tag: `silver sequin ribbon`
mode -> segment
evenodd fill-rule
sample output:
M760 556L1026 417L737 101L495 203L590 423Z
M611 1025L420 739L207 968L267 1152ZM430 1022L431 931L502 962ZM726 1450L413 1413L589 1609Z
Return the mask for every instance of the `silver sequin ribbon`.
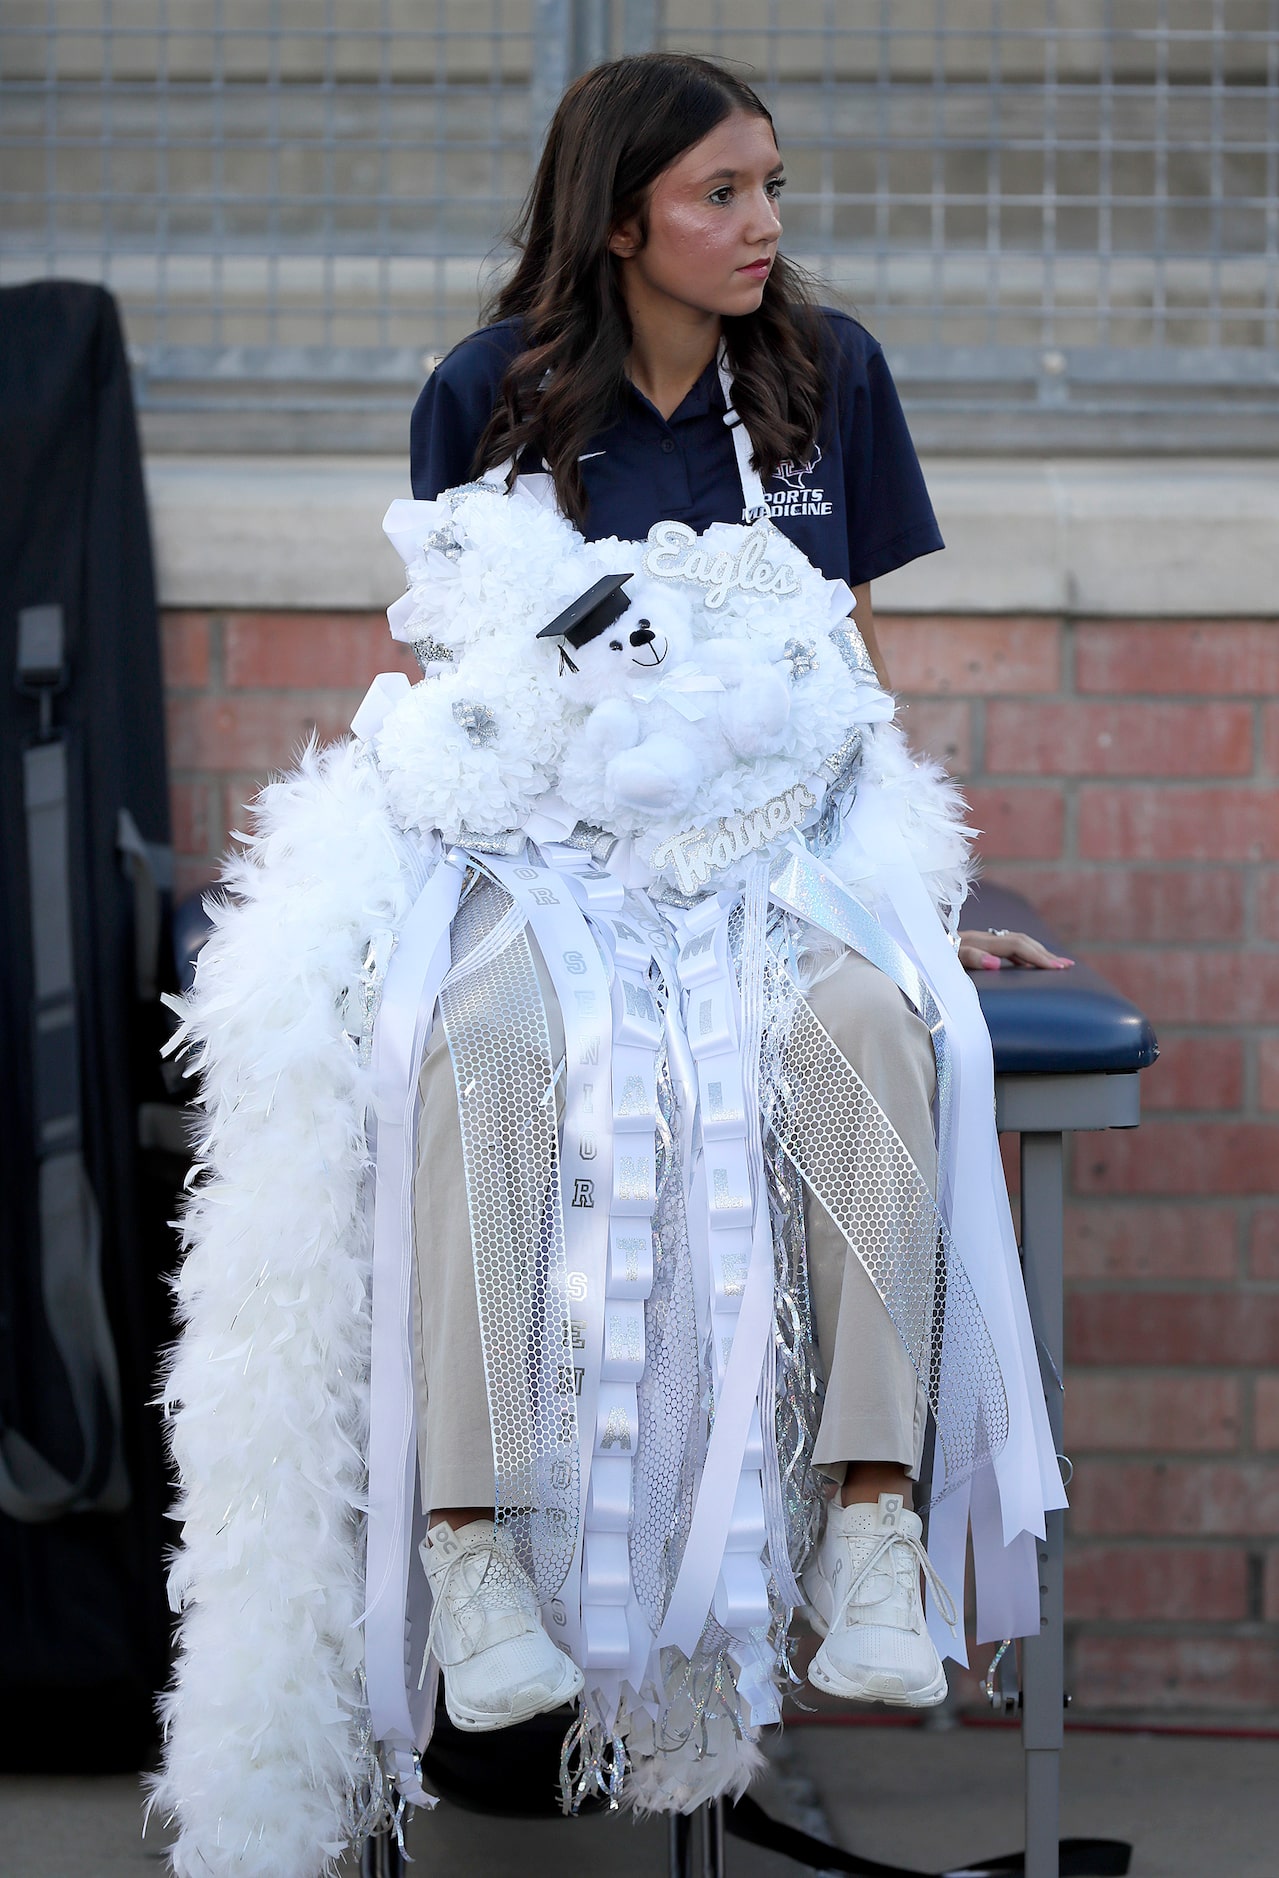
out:
M440 994L440 1010L456 1081L482 1344L493 1440L498 1522L507 1528L544 1602L562 1586L576 1550L579 1503L577 1427L554 1102L546 1100L555 1078L548 1023L527 933L504 888L487 876L474 884L455 917L452 930L453 966Z

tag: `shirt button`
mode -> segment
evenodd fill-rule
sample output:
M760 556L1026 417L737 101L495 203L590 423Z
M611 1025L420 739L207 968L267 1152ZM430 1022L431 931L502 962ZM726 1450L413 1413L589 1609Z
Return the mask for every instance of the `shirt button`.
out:
M673 453L676 447L674 441L668 437L662 440L661 449L663 453L669 455Z

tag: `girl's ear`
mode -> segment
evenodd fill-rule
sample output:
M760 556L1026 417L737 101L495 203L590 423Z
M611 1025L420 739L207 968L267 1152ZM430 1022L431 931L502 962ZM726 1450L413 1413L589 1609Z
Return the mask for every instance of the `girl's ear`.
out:
M628 217L615 227L608 238L608 248L610 253L623 260L633 258L643 245L642 234L637 217Z

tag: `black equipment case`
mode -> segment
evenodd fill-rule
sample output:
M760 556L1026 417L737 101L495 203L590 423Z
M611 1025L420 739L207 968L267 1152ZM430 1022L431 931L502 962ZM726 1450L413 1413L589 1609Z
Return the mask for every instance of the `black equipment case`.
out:
M48 281L0 292L0 764L0 1521L0 1769L136 1769L151 1749L155 1689L164 1676L168 1635L162 1580L164 1471L157 1413L149 1406L167 1314L162 1274L175 1262L171 1218L182 1138L160 1074L164 937L171 872L160 651L147 513L125 348L114 300L97 286Z

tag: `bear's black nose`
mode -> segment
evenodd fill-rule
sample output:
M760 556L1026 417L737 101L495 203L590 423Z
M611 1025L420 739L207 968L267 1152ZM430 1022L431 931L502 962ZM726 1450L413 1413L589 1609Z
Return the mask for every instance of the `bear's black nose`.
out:
M630 642L635 648L651 643L657 636L647 620L641 620L639 626L630 633Z

